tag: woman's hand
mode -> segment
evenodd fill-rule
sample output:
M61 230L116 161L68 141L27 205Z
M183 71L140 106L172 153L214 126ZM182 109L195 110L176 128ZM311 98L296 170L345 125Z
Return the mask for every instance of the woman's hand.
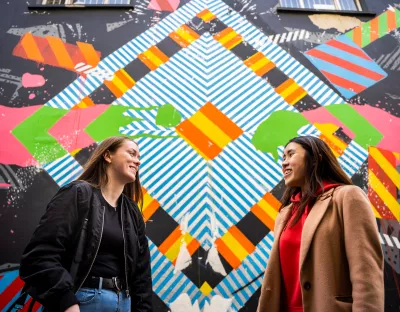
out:
M65 310L65 312L80 312L80 309L78 304L76 304L72 306Z

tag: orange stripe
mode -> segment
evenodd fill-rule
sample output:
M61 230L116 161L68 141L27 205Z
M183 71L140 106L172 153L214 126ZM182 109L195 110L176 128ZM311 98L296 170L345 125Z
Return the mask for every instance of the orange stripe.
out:
M327 143L328 146L335 151L340 155L343 155L344 153L344 151L342 150L336 145L326 136L324 134L320 134L319 138L326 143Z
M32 34L31 33L27 33L22 37L21 42L21 44L28 58L28 59L43 63L44 63L44 59L38 47Z
M249 67L254 64L258 62L260 60L266 57L260 52L257 52L257 53L253 55L244 61L244 64Z
M394 29L396 28L396 14L394 10L393 11L389 9L389 10L385 11L387 12L387 16L388 30L389 32ZM378 19L377 17L376 19Z
M214 36L214 39L218 41L220 39L227 35L233 31L235 31L230 27L228 27L226 28Z
M192 37L196 39L199 39L200 37L200 35L193 30L193 29L188 26L184 24L179 28L181 28L186 32Z
M265 225L271 230L273 231L274 230L275 222L262 208L257 205L259 204L255 204L251 209L251 212Z
M231 266L234 269L238 268L241 264L241 262L236 256L225 244L219 237L215 242L218 251Z
M135 84L135 83L128 79L128 78L129 77L125 76L129 74L124 71L120 70L118 70L115 74L124 84L128 89L132 88Z
M275 197L270 193L268 191L263 197L264 200L268 202L269 205L277 211L279 211L279 209L281 206L281 202Z
M280 94L281 93L287 88L295 82L293 80L289 78L290 79L288 79L276 88L275 89L276 92Z
M53 51L60 66L65 68L74 70L75 65L67 51L63 41L59 38L54 37L50 36L46 36L46 40L47 40L50 46Z
M236 226L233 226L228 230L232 235L242 246L249 254L253 253L253 252L255 249L255 247L248 239Z
M153 71L153 70L157 69L157 66L151 62L152 61L145 56L146 55L140 54L139 53L138 57L149 69Z
M239 35L236 36L224 44L222 45L229 50L233 48L242 42L242 37Z
M220 153L223 150L220 148L202 132L189 121L191 120L185 120L176 128L177 132L182 134L187 140L200 150L204 155L210 159L212 159Z
M268 72L275 67L275 64L272 62L271 62L267 63L267 64L256 71L255 72L258 76L262 76Z
M86 96L82 101L89 107L91 106L95 106L94 102L92 101L90 97Z
M150 219L151 217L157 210L160 206L158 202L157 201L153 199L149 205L146 208L143 212L143 215L146 221Z
M287 96L285 100L288 104L292 105L296 103L307 95L307 93L299 86L296 90ZM299 96L303 93L304 93L303 97L299 98ZM297 102L292 102L295 101Z
M164 241L158 248L160 252L161 252L164 254L168 251L171 246L181 237L182 233L180 227L180 225L178 225L175 229Z
M143 196L148 192L146 188L142 187L142 190Z
M370 40L371 42L379 38L379 22L378 18L375 18L370 21Z
M194 239L187 245L187 249L190 255L193 255L197 250L200 246L200 243L195 239Z
M357 27L353 30L353 40L357 45L361 47L362 45L362 39L361 26Z
M227 117L213 105L209 102L203 106L200 110L207 118L215 124L226 134L233 140L239 137L243 132L244 131L240 128Z
M95 50L92 44L90 44L82 42L76 42L78 47L83 55L87 63L88 64L94 67L99 63L100 59L100 53Z
M173 40L179 45L184 48L188 47L190 44L191 43L187 41L176 33L174 32L173 32L169 34L169 37Z
M118 98L119 98L124 94L117 86L116 87L112 81L104 80L104 83L114 95Z
M153 46L149 48L149 52L150 51L160 59L163 63L168 62L169 58L169 57L162 52L157 46Z

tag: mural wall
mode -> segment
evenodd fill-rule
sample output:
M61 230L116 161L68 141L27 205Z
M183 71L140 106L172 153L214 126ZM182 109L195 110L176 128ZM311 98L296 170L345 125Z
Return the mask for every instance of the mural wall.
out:
M98 142L111 135L123 134L137 138L142 155L141 178L145 193L144 214L151 253L155 311L255 311L262 279L274 238L273 229L283 187L281 166L283 146L290 138L299 135L315 135L327 141L346 173L368 194L376 218L385 257L386 311L397 311L400 304L399 222L400 108L400 4L387 1L365 1L377 17L278 12L278 0L137 0L134 10L28 10L24 1L2 1L0 9L5 13L0 22L0 310L12 310L16 303L26 308L32 300L28 297L16 301L23 285L17 274L20 257L49 201L59 187L76 178Z

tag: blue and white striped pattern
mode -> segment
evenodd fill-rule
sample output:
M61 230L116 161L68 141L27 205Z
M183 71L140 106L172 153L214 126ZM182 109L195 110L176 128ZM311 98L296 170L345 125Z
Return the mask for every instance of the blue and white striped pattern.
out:
M337 103L344 103L343 99L332 89L316 76L301 64L287 52L279 46L270 40L267 36L254 26L238 13L233 10L229 10L229 6L220 0L209 1L209 10L228 26L232 27L235 31L242 36L245 40L271 60L281 70L307 91L309 95L322 105L327 105Z
M149 246L152 266L152 271L153 291L167 304L175 301L178 296L183 293L187 293L193 302L204 296L202 294L195 284L186 277L182 272L175 270L174 266L169 259L164 256L158 249L156 245L149 239Z
M339 157L338 160L342 168L346 173L351 178L359 169L368 157L368 153L366 150L353 140L352 140L344 152L344 154Z
M262 284L262 276L244 289L233 295L234 291L243 286L265 271L274 239L272 231L257 245L257 246L255 251L244 260L239 268L230 272L222 282L216 287L215 287L213 292L220 295L225 298L233 298L232 305L235 311L239 311L254 293Z
M205 8L205 3L201 0L194 0L183 6L146 31L130 41L114 52L99 62L97 68L100 70L107 70L107 72L114 73L133 61L138 55L165 38L170 33L191 19L195 15L200 12ZM89 74L86 79L79 77L61 92L44 105L51 106L55 108L70 109L75 105L81 102L83 98L91 93L103 83L104 79L100 79Z
M76 179L81 173L83 169L79 163L69 154L68 154L63 157L54 161L43 166L43 168L60 187Z

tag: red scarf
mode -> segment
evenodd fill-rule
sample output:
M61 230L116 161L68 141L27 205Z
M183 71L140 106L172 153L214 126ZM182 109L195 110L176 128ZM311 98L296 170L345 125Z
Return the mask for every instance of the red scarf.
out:
M301 192L293 195L291 199L293 206L292 213L279 239L279 246L282 282L281 293L281 300L283 311L288 312L303 312L302 296L300 280L299 264L301 240L302 232L304 223L312 208L312 206L307 205L301 217L293 227L289 225L295 215L301 200ZM327 182L323 182L325 192L332 188L336 187L340 184L332 184ZM322 193L322 188L317 189L317 196Z

